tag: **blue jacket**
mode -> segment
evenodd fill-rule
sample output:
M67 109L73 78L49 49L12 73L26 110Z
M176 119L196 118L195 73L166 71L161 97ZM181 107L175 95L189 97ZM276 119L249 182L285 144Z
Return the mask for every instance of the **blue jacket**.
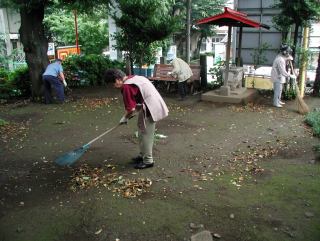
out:
M44 75L48 75L57 77L59 74L59 73L63 72L63 69L61 64L57 62L56 62L49 64L46 69L44 73L42 74Z

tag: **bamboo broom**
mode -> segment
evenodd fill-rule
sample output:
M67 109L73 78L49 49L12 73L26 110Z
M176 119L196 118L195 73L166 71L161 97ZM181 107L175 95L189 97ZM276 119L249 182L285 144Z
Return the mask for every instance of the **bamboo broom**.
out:
M297 94L296 102L298 110L299 113L302 114L306 114L310 111L308 106L303 99L300 93L299 86L298 88L297 81L295 81L295 85ZM290 66L293 74L297 77L297 75L294 70L292 63L292 61L288 61L290 62Z

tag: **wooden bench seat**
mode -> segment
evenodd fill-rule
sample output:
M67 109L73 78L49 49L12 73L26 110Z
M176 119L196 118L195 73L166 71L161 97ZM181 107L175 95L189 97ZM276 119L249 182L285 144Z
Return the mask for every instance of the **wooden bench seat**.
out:
M172 72L173 68L173 65L165 64L156 64L154 69L153 76L154 77L148 77L150 81L154 82L158 88L162 81L166 86L167 91L169 92L172 83L176 83L177 79L172 76L168 75L168 72ZM190 67L193 73L193 76L189 79L187 83L190 85L190 93L193 93L194 89L194 86L200 86L200 66L198 65L190 65Z

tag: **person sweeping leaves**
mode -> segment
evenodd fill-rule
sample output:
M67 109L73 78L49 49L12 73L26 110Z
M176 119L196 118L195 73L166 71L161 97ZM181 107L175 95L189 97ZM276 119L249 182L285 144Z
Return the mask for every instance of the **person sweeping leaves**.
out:
M134 160L136 169L142 169L149 168L154 166L154 161L152 152L154 140L155 126L157 122L168 116L168 109L163 99L152 83L146 78L142 76L130 75L132 76L126 76L120 69L108 69L105 74L105 80L114 82L114 87L121 90L121 91L126 112L120 120L120 124L127 124L128 121L137 111L138 115L138 124L139 144L140 152L138 156L132 159Z
M286 69L286 63L288 60L292 60L291 53L292 51L290 47L286 44L282 44L280 48L280 53L278 54L273 62L273 64L271 72L271 79L273 83L274 94L273 101L273 106L280 108L285 104L285 103L281 101L282 90L283 88L283 84L286 83L286 79L289 77L293 79L297 79L295 75L289 73Z

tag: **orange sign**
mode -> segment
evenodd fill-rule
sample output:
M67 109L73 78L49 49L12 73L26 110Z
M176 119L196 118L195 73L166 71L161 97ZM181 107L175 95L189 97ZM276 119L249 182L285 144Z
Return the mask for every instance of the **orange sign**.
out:
M57 52L57 56L58 58L63 60L69 55L77 55L77 48L74 46L66 46L64 47L58 47L56 48ZM80 46L79 48L79 53L80 51Z

